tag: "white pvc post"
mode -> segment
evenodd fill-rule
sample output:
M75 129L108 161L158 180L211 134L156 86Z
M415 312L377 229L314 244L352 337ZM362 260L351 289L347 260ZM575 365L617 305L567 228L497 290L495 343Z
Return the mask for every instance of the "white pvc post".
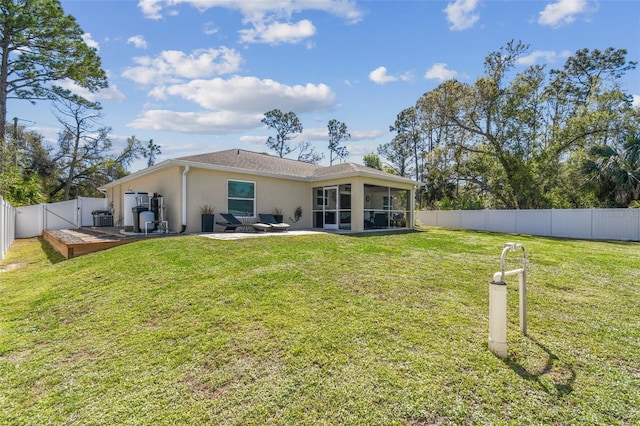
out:
M507 287L505 282L499 282L491 281L489 289L489 349L499 357L506 358L508 353L507 338Z
M504 358L508 357L507 328L507 286L505 280L506 276L518 275L519 283L519 301L520 329L525 336L527 332L526 315L526 255L524 247L520 244L512 243L505 243L501 257L501 271L495 273L489 287L489 349L498 356ZM522 268L507 271L505 267L506 266L505 259L507 253L516 251L518 248L522 249Z
M521 274L518 275L519 283L519 299L520 329L523 334L527 336L527 312L526 279L526 265L525 265Z

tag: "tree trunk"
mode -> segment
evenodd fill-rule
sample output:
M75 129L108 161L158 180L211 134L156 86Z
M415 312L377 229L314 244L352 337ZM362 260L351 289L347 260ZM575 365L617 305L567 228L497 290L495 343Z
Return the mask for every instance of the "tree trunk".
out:
M0 151L4 151L5 144L6 126L7 105L8 87L8 65L9 47L8 49L9 41L9 34L4 34L1 47L2 53L2 60L0 64Z

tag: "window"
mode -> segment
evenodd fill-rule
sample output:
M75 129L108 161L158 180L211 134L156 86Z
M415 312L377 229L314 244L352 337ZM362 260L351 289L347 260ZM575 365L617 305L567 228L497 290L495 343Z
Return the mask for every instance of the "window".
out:
M228 205L227 212L236 216L251 217L255 217L255 182L228 180Z
M326 204L324 197L324 193L322 188L315 188L316 198L314 209L322 209L322 206Z
M402 227L403 228L410 226L411 222L410 211L410 190L396 188L390 187L365 184L364 189L365 200L364 207L365 229L376 228Z

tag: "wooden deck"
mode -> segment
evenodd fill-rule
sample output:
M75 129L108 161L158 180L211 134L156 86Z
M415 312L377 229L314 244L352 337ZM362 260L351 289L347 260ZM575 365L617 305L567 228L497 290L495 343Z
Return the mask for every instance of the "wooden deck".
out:
M143 236L119 235L111 230L97 230L100 228L81 228L76 229L53 231L43 231L43 238L57 251L62 254L65 258L69 259L89 253L107 249L112 247L137 241L148 237Z

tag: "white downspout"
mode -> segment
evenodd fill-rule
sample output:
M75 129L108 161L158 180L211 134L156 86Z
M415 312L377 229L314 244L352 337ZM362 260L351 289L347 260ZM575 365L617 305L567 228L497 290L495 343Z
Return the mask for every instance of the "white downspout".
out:
M186 165L182 175L182 227L181 232L184 233L186 229L187 221L186 216L187 218L187 174L189 173L190 169L189 165Z

